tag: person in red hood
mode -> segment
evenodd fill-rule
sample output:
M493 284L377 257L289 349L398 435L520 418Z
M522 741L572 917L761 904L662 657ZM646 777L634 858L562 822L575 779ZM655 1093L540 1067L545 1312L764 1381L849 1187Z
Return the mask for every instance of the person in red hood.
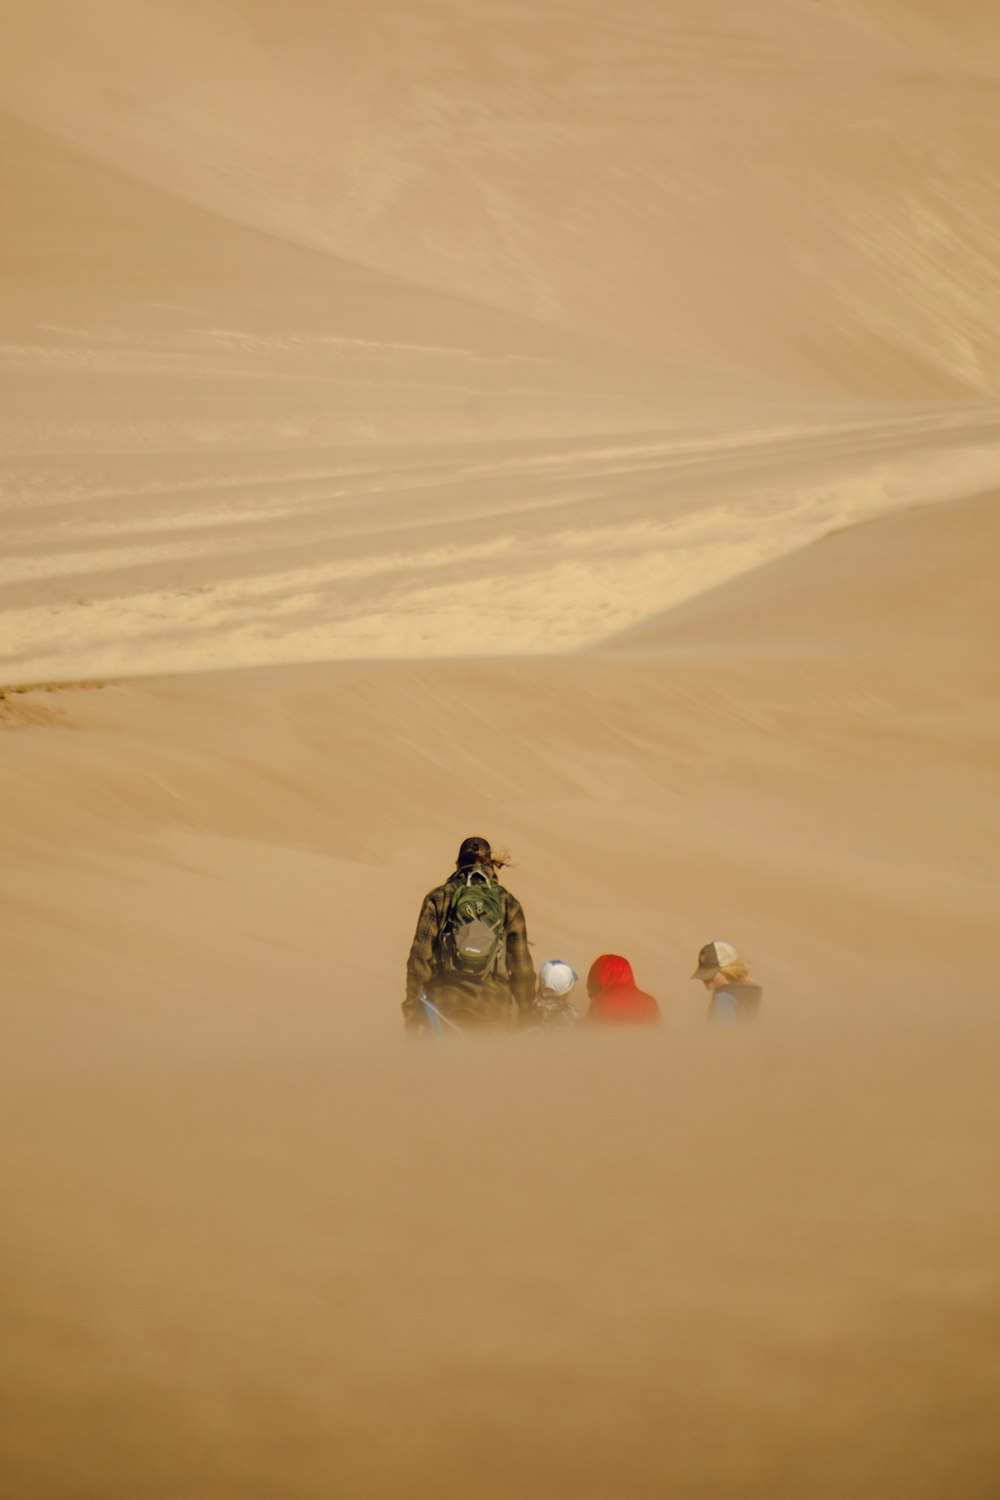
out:
M660 1021L660 1010L656 999L636 987L632 965L621 955L607 954L596 959L589 972L587 986L591 1002L587 1015L589 1021L610 1024L655 1023Z

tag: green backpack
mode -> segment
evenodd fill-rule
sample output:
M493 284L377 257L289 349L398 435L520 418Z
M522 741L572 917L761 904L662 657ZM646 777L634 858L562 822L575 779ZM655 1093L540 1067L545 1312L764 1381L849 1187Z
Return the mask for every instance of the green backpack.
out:
M452 967L459 973L472 977L483 978L495 971L506 972L505 957L502 947L504 932L504 911L502 891L498 883L482 870L477 868L462 873L462 882L452 895L445 926L445 948Z

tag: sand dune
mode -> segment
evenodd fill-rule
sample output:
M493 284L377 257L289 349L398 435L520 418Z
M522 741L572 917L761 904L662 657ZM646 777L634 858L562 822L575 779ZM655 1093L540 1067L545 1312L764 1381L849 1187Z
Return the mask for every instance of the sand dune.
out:
M1000 546L1000 498L994 492L953 505L920 507L895 518L837 531L791 559L761 567L633 629L611 644L615 650L682 653L686 647L701 654L714 647L727 662L736 653L771 661L774 657L860 661L867 672L908 670L915 690L930 692L947 673L990 709L999 667L995 635L999 612L994 577L979 564Z
M996 930L998 545L997 17L971 0L796 0L355 5L272 0L0 0L3 408L0 412L0 930L5 994L0 1490L14 1499L397 1500L611 1500L994 1499L999 1483ZM626 952L665 1013L656 1036L522 1036L494 1045L408 1046L399 1030L402 970L419 901L472 830L509 847L537 959ZM737 942L766 987L761 1026L741 1039L708 1028L693 955L713 935Z
M923 501L951 498L997 483L1000 460L995 408L986 402L874 405L802 401L707 371L630 358L619 348L445 296L240 228L82 159L35 130L7 122L9 195L19 204L6 296L11 339L0 352L12 390L2 421L4 557L0 571L3 677L6 682L302 660L551 651L590 644L765 559L805 544L832 527ZM468 612L488 596L490 623L462 644Z
M988 1496L997 1470L992 1327L996 1305L995 995L961 967L991 930L998 715L979 687L992 653L973 594L955 595L955 554L984 548L997 524L993 500L858 527L721 590L657 628L656 651L535 662L317 665L7 696L6 771L8 1050L4 1093L20 1125L8 1188L20 1202L6 1279L15 1302L4 1372L15 1422L7 1461L22 1494L67 1495L151 1485L169 1493L590 1495L859 1493ZM402 1051L396 1012L409 923L422 889L448 866L450 830L470 825L510 842L538 956L557 951L584 965L598 945L629 951L668 1019L657 1040ZM688 981L692 942L721 928L766 971L767 1021L750 1050L705 1046L703 1004ZM842 635L844 617L878 620L888 594L899 637L872 665ZM934 598L947 651L923 658L906 643Z
M451 656L471 604L489 594L492 626L473 646L500 655L590 645L749 567L873 514L988 489L1000 481L992 316L996 236L985 179L996 132L987 86L947 51L932 71L926 25L901 36L897 13L790 3L752 7L736 27L721 13L633 5L615 25L594 14L476 12L490 47L446 7L425 28L404 8L292 7L279 22L272 7L48 4L0 7L7 43L0 79L6 198L17 206L8 232L2 360L12 393L3 413L3 680L13 681L341 658Z
M7 39L0 101L116 166L255 227L496 306L610 334L674 356L871 397L997 393L998 369L990 306L1000 222L992 183L999 135L992 73L970 72L990 27L936 22L928 6L818 5L806 0L755 0L736 11L722 0L631 0L612 16L591 0L574 5L443 4L427 14L391 2L357 8L308 0L281 8L246 0L164 6L152 0L102 0L83 9L66 0L26 7L8 1L1 10Z
M599 922L609 887L627 889L617 942L635 948L661 987L673 987L686 962L691 933L712 920L745 924L803 977L819 944L833 984L816 988L836 1010L868 1004L881 986L871 967L882 939L909 945L914 906L939 909L940 931L923 931L902 1002L934 1009L952 971L957 930L967 942L990 921L997 731L994 590L967 565L994 543L999 508L993 496L850 529L722 587L598 652L562 658L329 664L105 685L96 689L7 692L8 726L40 724L50 732L12 736L5 747L13 799L5 834L39 869L43 894L33 903L19 866L10 890L23 936L29 903L39 924L24 949L34 952L65 880L60 847L103 848L150 863L149 878L174 880L186 869L185 842L243 866L246 840L271 845L346 859L359 889L342 910L326 908L340 876L311 877L309 928L329 970L350 961L348 990L363 985L362 1014L377 1031L396 1026L395 1008L369 1007L372 981L392 993L411 933L404 921L381 958L361 956L358 907L383 921L378 891L386 885L403 905L423 878L429 849L451 857L440 821L494 824L516 850L533 898L557 925L551 944L580 946ZM111 896L121 877L95 870L65 891L86 906L42 964L49 987L61 968L71 992L94 964L65 966L74 930L104 929L111 954L123 921ZM149 903L140 886L135 898L161 936L154 966L173 993L176 964L202 987L240 959L238 938L216 933L225 951L201 972L172 938L178 895ZM569 865L575 904L587 893L574 928L561 926L559 890ZM753 853L751 888L742 862L720 868L715 836ZM810 874L824 900L794 889L820 842L824 859ZM825 901L851 924L851 944L830 929ZM275 880L268 870L252 900L265 900ZM653 889L632 890L638 860ZM891 972L895 947L878 962Z
M994 426L977 410L965 418L938 411L830 428L672 436L657 432L608 438L449 447L299 451L276 460L254 451L191 464L183 460L151 469L147 459L112 462L89 458L22 466L6 528L10 541L0 591L6 609L4 678L12 682L310 660L533 654L584 647L837 527L918 501L938 500L996 483L1000 449ZM48 480L45 504L30 503L42 468Z

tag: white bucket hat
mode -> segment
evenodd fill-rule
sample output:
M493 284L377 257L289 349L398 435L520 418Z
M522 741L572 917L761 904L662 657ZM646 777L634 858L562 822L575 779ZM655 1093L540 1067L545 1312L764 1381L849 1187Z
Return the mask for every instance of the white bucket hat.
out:
M551 960L542 964L539 970L539 980L543 993L561 997L567 995L577 982L578 976L570 965L560 960Z

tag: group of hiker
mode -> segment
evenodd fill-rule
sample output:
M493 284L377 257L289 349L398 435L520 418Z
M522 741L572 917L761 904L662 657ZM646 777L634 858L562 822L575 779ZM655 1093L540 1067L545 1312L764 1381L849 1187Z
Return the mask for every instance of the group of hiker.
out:
M579 1021L608 1025L656 1024L662 1016L656 999L637 987L631 963L619 954L603 954L591 964L586 983L589 1005L583 1015L572 997L579 978L571 965L557 958L541 963L537 975L529 948L523 908L498 878L503 863L485 839L474 835L462 841L451 877L425 895L408 959L404 1023L409 1031L438 1033L474 1030L555 1029L574 1025ZM709 995L709 1018L715 1021L749 1020L758 1012L762 994L734 946L719 939L702 946L693 978L702 981Z

